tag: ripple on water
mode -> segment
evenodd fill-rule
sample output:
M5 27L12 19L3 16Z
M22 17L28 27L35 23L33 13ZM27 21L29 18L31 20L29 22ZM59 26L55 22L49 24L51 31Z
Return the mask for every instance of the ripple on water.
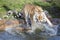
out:
M1 32L0 35L0 40L24 40L26 39L21 36L17 35L12 35L6 32Z
M12 35L7 32L1 32L0 35L0 40L26 40L26 38L25 38L20 35ZM59 40L60 39L60 35L59 37L57 36L55 37L51 37L47 39L50 40ZM31 35L28 35L28 37L30 36L33 37ZM59 27L60 27L60 26L59 25ZM34 36L35 36L35 35L34 34Z

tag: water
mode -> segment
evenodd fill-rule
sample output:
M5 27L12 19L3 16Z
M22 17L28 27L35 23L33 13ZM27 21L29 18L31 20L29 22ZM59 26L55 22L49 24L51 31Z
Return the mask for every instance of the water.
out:
M14 35L12 35L7 32L4 32L0 33L0 40L25 40L22 36Z
M48 38L48 40L60 40L60 36L56 36Z
M40 35L40 33L31 34L25 33L24 35L20 34L22 35L16 34L18 35L13 35L5 31L6 32L0 32L0 40L30 40L28 39L35 40L40 40L43 35L44 34ZM46 37L47 39L45 40L60 40L60 36L56 36L50 37L46 36L47 34L45 35ZM60 26L59 25L59 27L60 27ZM43 38L42 37L42 39L43 39Z
M60 30L60 25L55 25L55 27L51 28L51 27L49 27L49 25L46 24L43 24L43 25L37 25L37 24L34 24L33 26L36 26L36 27L33 27L33 30L32 31L34 31L33 33L30 34L30 33L21 33L18 30L19 34L16 33L16 36L15 33L12 34L12 32L10 33L8 31L0 32L0 40L60 40L60 36L57 36L60 35L60 31L59 31ZM12 30L8 29L9 31L12 31ZM34 31L37 28L37 31ZM52 34L53 36L51 36ZM40 28L38 29L38 28ZM39 30L40 29L40 30Z

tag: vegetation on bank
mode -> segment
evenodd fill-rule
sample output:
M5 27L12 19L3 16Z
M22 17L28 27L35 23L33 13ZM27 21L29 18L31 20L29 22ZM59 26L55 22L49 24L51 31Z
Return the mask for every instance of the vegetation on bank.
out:
M49 2L42 2L39 0L36 1L36 0L0 0L0 17L1 17L7 13L7 10L3 6L7 6L9 9L11 9L11 10L17 10L17 11L20 11L23 8L24 4L30 3L30 4L35 4L35 5L42 6L44 10L45 9L49 11L50 14L53 14L52 16L55 17L54 13L55 11L53 12L53 11L51 11L53 6L57 7L60 10L60 7L58 6L59 3L58 0L55 1L53 1L49 3ZM58 7L59 7L59 8ZM55 8L54 9L55 9ZM51 9L51 10L50 10ZM57 17L57 16L56 17Z
M37 1L35 0L0 0L0 17L1 17L6 14L7 11L6 10L3 6L7 6L9 9L14 10L20 11L24 5L24 4L31 3L31 4L35 1ZM38 1L40 0L37 0Z

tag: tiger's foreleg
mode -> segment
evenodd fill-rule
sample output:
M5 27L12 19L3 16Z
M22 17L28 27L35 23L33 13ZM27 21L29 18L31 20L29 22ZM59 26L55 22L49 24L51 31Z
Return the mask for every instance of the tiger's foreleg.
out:
M53 27L53 25L44 13L43 14L48 24L52 27Z
M28 12L25 11L26 15L25 13L25 17L26 23L28 28L31 28L31 24L30 15L29 16Z

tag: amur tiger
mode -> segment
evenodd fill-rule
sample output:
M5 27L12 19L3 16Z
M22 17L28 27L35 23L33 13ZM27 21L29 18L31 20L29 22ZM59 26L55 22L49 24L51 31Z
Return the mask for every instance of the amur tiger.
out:
M23 13L24 16L25 14L24 18L25 16L25 20L27 24L27 26L31 26L30 23L32 24L33 22L37 23L38 21L38 23L47 22L50 26L54 26L53 25L47 17L43 9L42 8L42 7L31 4L26 4L22 10L21 12ZM29 21L30 21L30 22L29 23Z

